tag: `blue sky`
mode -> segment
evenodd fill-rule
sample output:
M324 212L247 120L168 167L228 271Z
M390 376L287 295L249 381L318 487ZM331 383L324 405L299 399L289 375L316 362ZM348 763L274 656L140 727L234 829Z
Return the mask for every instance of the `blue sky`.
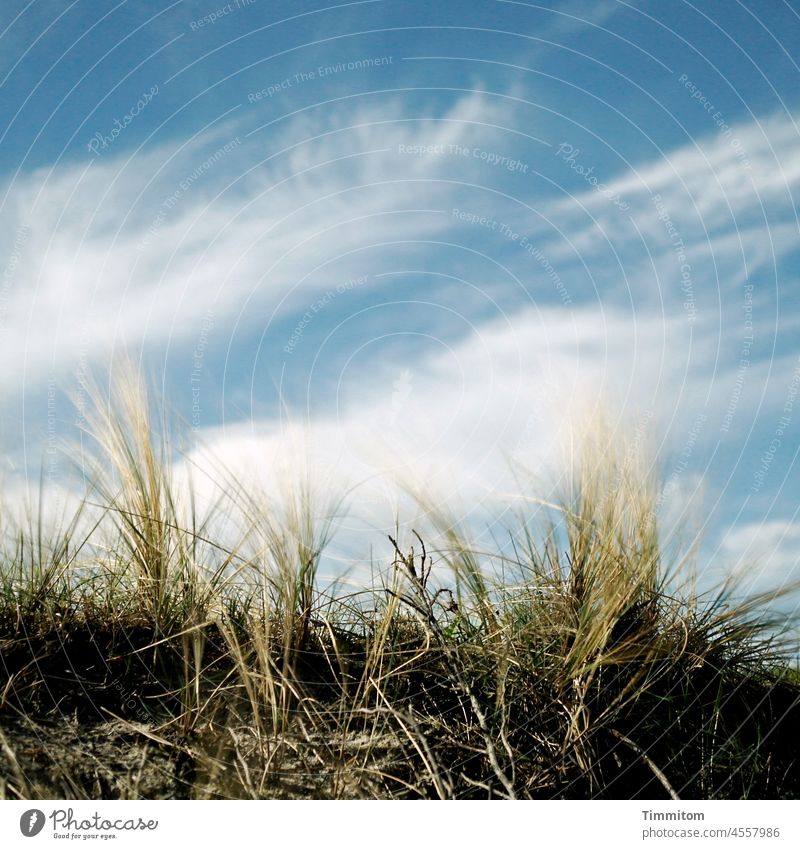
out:
M6 491L37 479L40 462L53 485L68 486L66 469L46 448L73 435L75 415L68 400L89 370L101 372L114 352L134 350L201 444L235 468L258 466L269 479L277 459L305 455L317 474L356 493L341 533L354 550L378 544L396 509L388 477L412 476L468 523L503 522L515 491L507 460L538 472L536 495L547 498L559 478L559 447L570 426L609 408L615 425L646 442L662 475L664 520L703 529L702 562L710 571L749 568L758 582L798 579L800 404L798 185L800 181L799 9L789 2L684 2L354 2L10 2L0 12L0 334L6 354L0 380Z

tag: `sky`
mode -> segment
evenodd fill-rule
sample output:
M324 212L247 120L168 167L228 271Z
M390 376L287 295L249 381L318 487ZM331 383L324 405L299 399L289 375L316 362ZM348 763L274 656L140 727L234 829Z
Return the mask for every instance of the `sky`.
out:
M386 531L419 518L396 486L408 479L479 537L501 535L514 511L554 497L563 481L565 437L605 413L617 434L644 448L659 476L664 527L700 535L700 565L708 576L740 572L759 588L799 579L800 255L797 200L800 178L800 6L795 2L576 1L354 2L4 0L0 16L0 397L3 487L8 497L40 481L66 489L74 483L59 451L82 423L83 383L125 352L135 357L189 434L182 463L217 462L268 481L302 467L346 498L329 567L334 573L383 550Z

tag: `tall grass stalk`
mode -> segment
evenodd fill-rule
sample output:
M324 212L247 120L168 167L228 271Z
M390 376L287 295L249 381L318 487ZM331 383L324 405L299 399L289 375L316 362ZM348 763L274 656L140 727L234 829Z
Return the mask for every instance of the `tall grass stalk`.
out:
M7 767L0 793L21 797L47 792L47 786L21 778L26 745L15 747L9 716L35 718L68 706L89 725L111 717L148 742L135 780L110 794L133 796L146 785L148 757L167 757L174 773L171 793L191 797L341 797L533 798L662 796L668 798L798 795L800 755L792 730L800 714L800 678L790 644L782 642L775 600L793 588L739 600L730 584L708 595L681 578L682 561L666 562L659 538L657 485L641 446L596 425L576 446L566 491L538 532L523 510L507 544L487 551L430 496L420 498L428 523L407 537L390 536L375 584L353 592L320 585L319 569L340 503L323 499L307 468L255 481L223 468L211 476L216 491L202 512L190 473L178 480L176 469L192 467L171 445L168 416L150 404L142 379L131 369L114 372L109 394L95 389L87 418L91 495L48 542L40 512L32 513L27 527L7 529L0 608L0 642L6 679L0 683L0 751ZM58 788L72 795L94 792L77 762ZM61 680L66 667L81 685Z

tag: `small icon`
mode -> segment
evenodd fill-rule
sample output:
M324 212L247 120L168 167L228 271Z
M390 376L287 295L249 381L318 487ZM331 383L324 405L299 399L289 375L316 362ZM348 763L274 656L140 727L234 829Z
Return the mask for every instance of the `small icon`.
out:
M45 815L41 810L35 809L30 809L22 814L20 821L20 829L23 835L30 837L38 835L45 825Z

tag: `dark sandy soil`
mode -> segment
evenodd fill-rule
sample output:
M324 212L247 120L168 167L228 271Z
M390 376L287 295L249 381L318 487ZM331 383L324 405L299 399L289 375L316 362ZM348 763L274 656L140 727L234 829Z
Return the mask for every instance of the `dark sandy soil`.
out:
M447 666L406 672L388 714L371 707L351 712L346 678L356 682L357 659L342 674L322 676L320 660L331 655L307 653L301 669L303 699L290 707L280 727L272 726L267 706L255 716L221 642L209 632L198 708L186 709L186 678L181 654L144 627L116 628L105 621L35 629L12 622L0 636L0 798L50 799L445 798L495 798L502 794L470 701L447 676ZM797 735L800 701L797 683L743 679L730 688L721 713L700 714L719 700L720 674L709 666L697 667L686 680L694 688L692 708L646 730L642 724L674 697L674 690L653 694L595 734L597 784L552 742L546 731L560 718L550 702L541 702L535 676L524 679L524 700L517 699L518 729L510 741L518 753L517 789L521 798L669 798L656 766L661 764L686 798L798 798ZM710 760L703 747L708 739L719 740ZM481 694L487 707L495 695ZM595 695L605 696L613 680Z
M96 626L67 632L53 629L38 633L7 633L0 643L0 798L182 799L207 798L358 798L386 795L384 773L403 773L404 750L397 736L351 728L345 737L325 732L323 722L312 728L298 716L292 728L257 734L246 702L226 681L226 663L215 672L213 643L209 648L208 681L201 696L213 705L187 727L180 702L181 665L164 650L158 657L137 651L136 646L148 646L154 639L150 630L117 632ZM225 691L207 699L215 684Z
M403 756L396 742L355 735L342 746L335 741L287 734L264 750L248 727L205 730L186 738L175 732L121 719L85 724L75 717L44 720L4 717L0 722L0 790L4 798L168 799L259 798L364 798L381 794L380 772L399 766L392 761Z

